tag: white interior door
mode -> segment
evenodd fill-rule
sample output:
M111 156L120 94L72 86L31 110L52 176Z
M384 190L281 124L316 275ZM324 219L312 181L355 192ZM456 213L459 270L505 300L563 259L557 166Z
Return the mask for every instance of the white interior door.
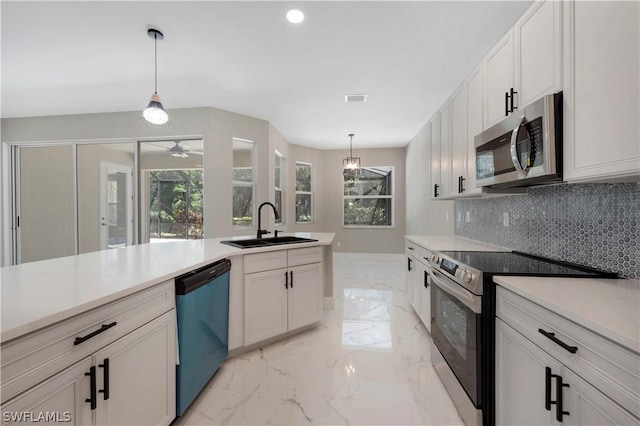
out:
M122 247L132 244L133 227L132 216L132 167L120 165L113 163L101 162L100 224L101 230L101 249L108 249Z

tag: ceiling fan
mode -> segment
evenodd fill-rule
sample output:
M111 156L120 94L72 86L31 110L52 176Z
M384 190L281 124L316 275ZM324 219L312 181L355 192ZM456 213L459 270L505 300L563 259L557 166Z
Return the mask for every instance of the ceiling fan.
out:
M189 154L202 155L204 153L197 151L190 151L190 146L186 144L181 145L181 141L174 141L175 145L172 147L167 149L171 156L181 158L185 158L189 156Z

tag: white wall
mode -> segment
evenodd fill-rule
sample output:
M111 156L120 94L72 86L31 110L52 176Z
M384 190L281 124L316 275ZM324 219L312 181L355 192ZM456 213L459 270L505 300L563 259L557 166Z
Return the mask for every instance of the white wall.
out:
M429 124L427 123L414 137L406 148L406 235L454 235L454 202L450 200L441 200L435 201L430 199L430 189L432 188L430 170ZM450 221L446 221L446 212L449 212Z

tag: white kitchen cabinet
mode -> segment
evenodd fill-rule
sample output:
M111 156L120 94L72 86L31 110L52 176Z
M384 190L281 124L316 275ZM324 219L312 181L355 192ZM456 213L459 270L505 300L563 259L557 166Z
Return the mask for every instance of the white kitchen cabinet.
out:
M71 412L71 424L124 424L169 425L175 417L176 324L174 281L170 280L2 344L2 412L24 409L28 411Z
M492 126L509 114L547 94L554 93L562 89L562 2L547 0L534 3L512 28L489 53L483 61L485 72L485 128Z
M637 180L640 170L640 2L581 2L563 2L564 60L563 72L564 124L564 178L570 182L589 181L609 181L623 178Z
M546 369L549 368L558 375L562 367L560 363L519 333L499 319L496 320L496 425L549 425L558 424L555 420L555 407L551 410L546 410L545 405L547 374ZM552 393L548 396L555 401L555 388L551 386Z
M413 297L411 303L414 310L418 316L422 319L422 278L424 267L421 262L416 259L414 263L413 280Z
M518 107L523 107L535 101L545 95L555 93L562 88L562 2L550 0L535 2L515 24L513 37L515 45L514 56L515 87L518 93L516 99Z
M93 358L97 371L98 402L95 412L97 425L169 425L175 417L176 383L175 379L176 331L176 319L174 309L113 343L95 354Z
M483 67L479 66L471 74L466 81L467 103L467 140L466 180L462 182L465 195L478 195L482 193L482 190L476 186L476 161L474 140L476 136L484 130L484 115L483 92Z
M452 189L450 177L451 175L451 104L450 100L448 100L441 108L438 113L439 119L440 141L440 185L439 192L444 196L448 196L452 194Z
M413 300L414 290L414 285L415 265L416 261L414 257L410 255L407 255L407 265L405 273L405 281L407 297L407 301L411 304Z
M507 100L506 94L512 88L514 88L514 80L513 73L514 69L513 32L509 31L488 54L483 62L485 69L485 128L492 126L504 118L507 114L508 106L510 106L509 100Z
M441 156L440 133L440 114L438 111L431 120L430 131L430 166L431 180L430 197L436 199L434 198L442 197L441 166Z
M52 423L65 421L75 425L92 425L93 414L89 404L84 400L90 396L90 380L87 374L92 367L92 360L90 356L55 375L14 399L10 402L2 406L3 417L2 424L15 424L28 422L32 419L10 417L31 413L38 415L42 413L54 413L55 419L48 419L48 423Z
M286 268L268 271L246 274L244 281L244 325L245 329L244 336L244 344L248 345L275 336L285 333L287 329L287 289L285 283L288 273Z
M496 319L496 425L530 425L537 424L552 425L556 424L575 425L627 425L638 424L640 420L635 418L613 401L572 371L501 320ZM558 421L557 404L558 399L557 386L558 379L570 386L562 388L562 411L566 413L561 416L562 421ZM547 397L551 403L548 411L545 404ZM547 381L550 394L546 393Z
M287 294L287 307L288 329L292 330L321 321L323 315L322 276L322 265L319 263L312 263L312 264L297 266L290 268L289 273L289 288Z
M597 389L578 376L569 369L565 368L562 372L563 382L569 384L569 388L564 388L563 393L563 408L570 413L568 416L563 416L563 424L568 425L629 425L640 424L640 419L635 418L617 404L612 400L604 395Z
M449 190L448 195L456 197L463 195L462 185L467 177L467 148L468 144L467 139L467 92L466 83L463 83L454 93L451 98L451 144L450 164L451 163L448 188Z
M320 321L323 313L323 276L322 247L313 247L254 254L245 256L244 265L245 272L255 270L252 265L256 262L266 271L244 274L244 345L247 346ZM269 264L263 260L268 257L274 260ZM283 260L286 267L282 268Z
M498 285L496 296L496 424L570 424L575 425L640 424L640 417L635 416L640 413L640 355L611 341L600 335ZM545 403L547 399L553 403L548 411ZM547 398L546 387L548 382L551 394ZM559 411L566 412L559 417Z

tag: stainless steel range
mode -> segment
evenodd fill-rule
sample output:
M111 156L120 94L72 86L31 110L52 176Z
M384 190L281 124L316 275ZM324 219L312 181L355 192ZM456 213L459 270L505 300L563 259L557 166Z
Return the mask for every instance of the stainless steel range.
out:
M516 252L436 252L428 258L432 266L428 280L431 287L431 307L432 363L464 421L468 425L493 425L495 421L495 286L492 279L493 275L520 275L570 277L599 277L615 275L575 265L571 265Z

